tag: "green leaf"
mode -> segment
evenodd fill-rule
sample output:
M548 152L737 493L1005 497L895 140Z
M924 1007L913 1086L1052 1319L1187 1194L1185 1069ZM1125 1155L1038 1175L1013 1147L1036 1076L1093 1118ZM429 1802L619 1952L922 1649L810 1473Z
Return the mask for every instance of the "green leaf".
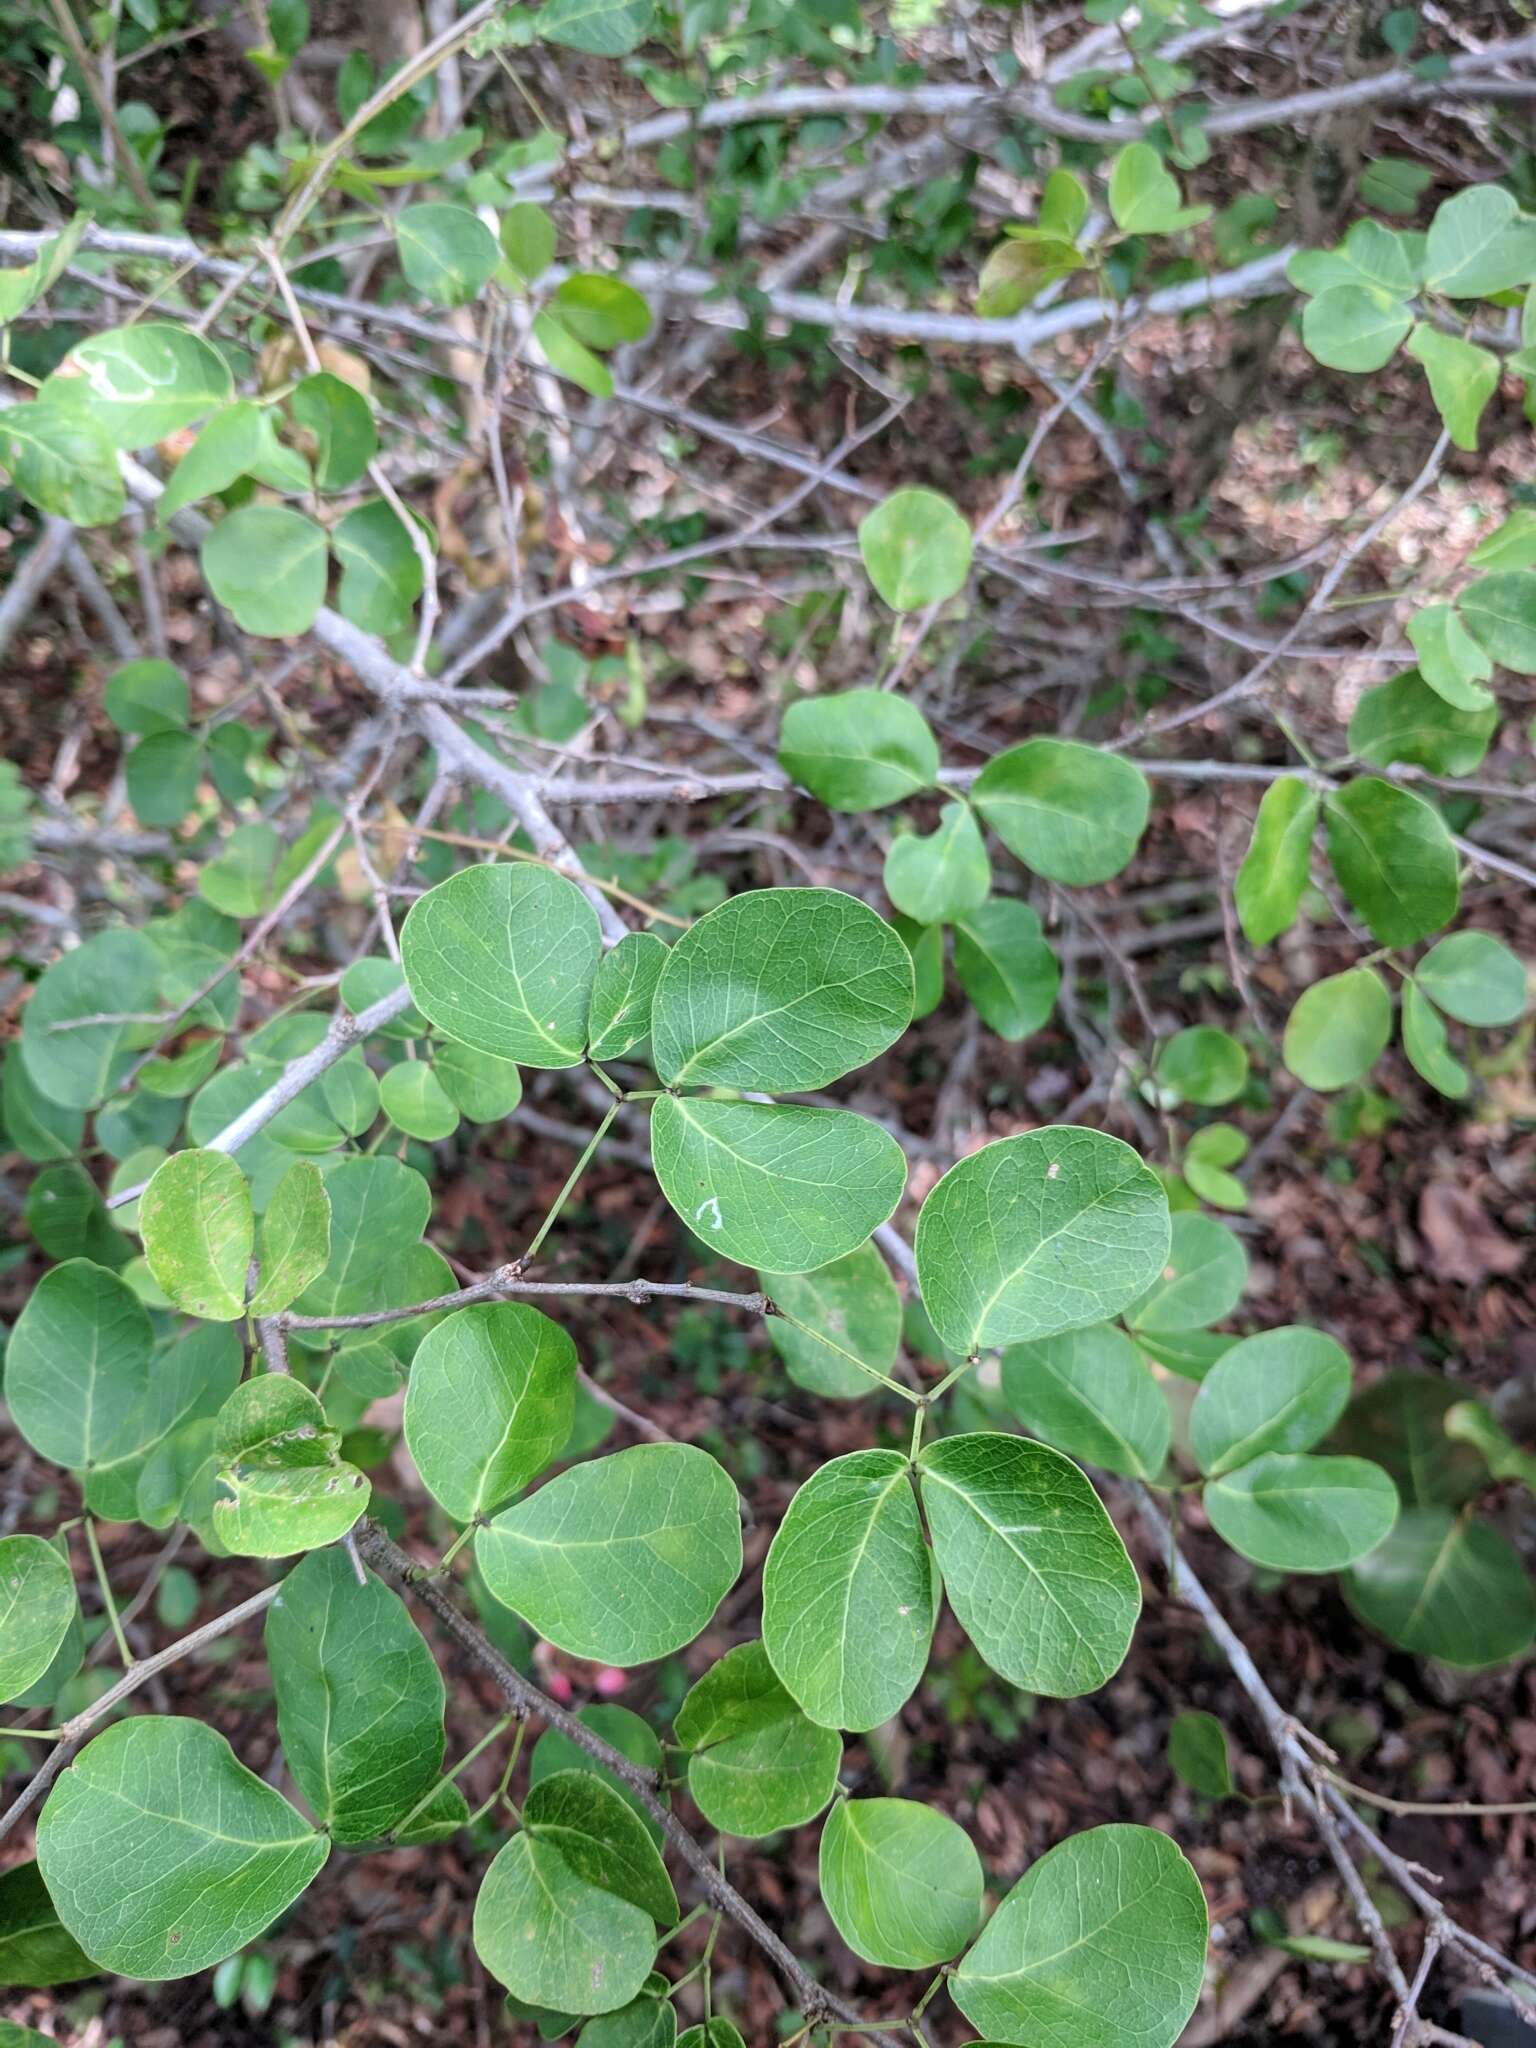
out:
M33 1449L56 1464L83 1471L131 1457L153 1439L144 1433L153 1335L148 1315L131 1289L113 1273L80 1259L53 1267L38 1284L11 1333L6 1355L5 1396L14 1424Z
M582 2029L579 2048L676 2048L678 2036L675 2008L663 1994L653 1996L647 1991L618 2011L591 2019Z
M895 1451L867 1450L836 1458L821 1467L797 1492L771 1544L763 1576L763 1644L778 1677L811 1720L823 1727L867 1731L894 1717L916 1688L928 1660L936 1607L932 1568L904 1456Z
M888 897L898 910L919 924L950 922L985 903L991 884L990 862L982 835L969 805L958 800L944 804L938 828L930 836L904 832L893 839L884 864L884 883Z
M1536 574L1528 572L1501 572L1480 578L1463 590L1456 602L1461 620L1484 650L1497 662L1523 675L1536 675Z
M246 1279L254 1247L255 1226L249 1185L239 1165L227 1154L204 1150L186 1150L167 1160L155 1173L139 1204L139 1224L151 1273L166 1296L186 1312L213 1321L236 1321L246 1314Z
M1196 2005L1204 1978L1208 1917L1199 1879L1174 1842L1157 1829L1110 1824L1075 1834L1035 1862L1008 1894L951 1980L952 1996L971 2024L1006 2041L1050 2040L1051 2048L1097 2048L1134 2042L1137 2048L1172 2048Z
M1041 230L1075 239L1087 224L1091 210L1091 201L1087 189L1074 173L1059 167L1049 173L1042 186L1038 217Z
M81 212L73 217L63 230L42 244L30 264L0 271L0 326L12 322L49 289L63 275L82 239L90 219L89 213Z
M1140 1584L1122 1541L1088 1480L1071 1461L1045 1445L998 1433L953 1436L928 1446L919 1461L921 1491L938 1565L951 1606L983 1659L1008 1682L1053 1697L1074 1697L1103 1685L1125 1659L1141 1604Z
M23 1218L42 1250L53 1260L85 1258L116 1271L128 1262L132 1250L122 1231L116 1228L96 1185L84 1168L72 1161L48 1166L36 1176L27 1194Z
M1471 552L1468 561L1471 567L1501 571L1516 571L1536 566L1536 508L1522 505L1516 507L1485 540Z
M777 1092L817 1090L877 1057L899 1038L910 1020L915 988L910 953L895 931L863 902L838 890L764 889L736 896L701 918L671 948L658 980L651 1017L656 1073L669 1087L714 1085Z
M160 964L149 942L138 932L115 928L95 935L51 964L35 987L22 1013L21 1051L31 1082L52 1102L64 1108L87 1109L97 1105L120 1076L120 1061L135 1032L133 1018L156 1009Z
M156 507L156 518L164 527L178 510L201 499L224 491L244 476L266 472L266 478L275 479L273 488L306 489L309 482L308 467L298 455L278 444L270 411L250 400L237 400L214 415L176 465Z
M75 1588L69 1565L52 1543L33 1535L14 1535L0 1539L0 1700L11 1701L45 1675L69 1632L77 1610Z
M1433 946L1418 963L1413 977L1422 991L1445 1013L1463 1023L1475 1026L1503 1026L1518 1022L1527 1006L1527 977L1524 963L1500 940L1484 932L1468 931L1450 935Z
M1493 675L1493 664L1464 627L1456 610L1451 604L1433 604L1422 609L1408 622L1407 632L1417 654L1419 676L1447 703L1463 711L1481 712L1494 703L1493 695L1484 685Z
M108 716L121 732L144 737L182 731L188 724L190 705L189 689L179 669L169 661L144 659L124 663L108 678L103 703Z
M1166 234L1191 227L1208 218L1212 209L1205 205L1185 207L1178 182L1165 168L1156 150L1146 142L1130 143L1117 154L1111 166L1108 195L1111 214L1117 227L1127 234Z
M834 1399L855 1399L867 1394L875 1383L840 1354L850 1352L877 1372L889 1374L901 1347L902 1303L887 1266L871 1242L822 1267L799 1275L760 1270L759 1284L783 1314L767 1318L767 1335L794 1383L810 1392ZM834 1350L807 1331L823 1332L839 1349Z
M786 773L831 809L854 813L887 807L935 785L940 769L938 744L924 715L909 700L879 689L857 689L827 696L804 699L787 709L781 729L779 759Z
M556 254L557 234L554 222L544 208L531 202L520 201L507 208L501 219L499 239L503 254L523 285L533 283L548 267Z
M361 391L332 373L321 371L302 379L288 399L296 423L315 438L315 485L322 490L344 490L359 482L378 450L377 430L371 405Z
M442 1764L444 1685L435 1660L398 1596L372 1577L359 1584L349 1555L333 1546L304 1558L285 1579L265 1626L265 1646L276 1695L278 1735L295 1781L324 1832L343 1846L378 1840L405 1817L430 1790Z
M493 1511L530 1483L560 1452L571 1434L578 1357L570 1337L558 1324L525 1304L486 1303L455 1310L428 1332L417 1348L406 1390L404 1426L407 1447L428 1490L453 1519L465 1524Z
M212 596L229 610L242 630L260 637L292 637L308 632L324 600L327 576L327 544L325 532L311 520L288 507L253 502L225 515L201 543L201 564Z
M974 1845L955 1821L923 1804L894 1797L838 1801L823 1827L818 1878L824 1903L845 1943L864 1960L889 1968L925 1969L950 1960L973 1937L983 1908L984 1874Z
M742 1553L736 1488L716 1461L694 1446L646 1444L573 1467L500 1515L476 1535L476 1556L488 1590L548 1640L571 1655L628 1668L669 1654L698 1636L741 1571Z
M556 374L576 384L591 395L601 398L612 397L614 386L613 376L607 365L572 334L552 308L546 307L536 315L532 325L532 336L550 367Z
M414 291L434 304L452 308L475 299L494 273L501 255L494 235L470 208L431 201L407 206L396 216L395 229L402 272Z
M524 1829L503 1846L486 1873L475 1902L473 1925L474 1949L487 1970L520 2000L561 2013L603 2013L627 2006L645 1984L655 1958L657 1939L653 1917L629 1901L586 1881L553 1843Z
M61 1923L35 1860L15 1865L0 1874L0 1987L48 1987L96 1975L96 1967ZM12 2042L0 2031L0 2048L31 2048L45 2039L17 2027Z
M1363 693L1349 722L1348 743L1352 753L1376 765L1387 766L1399 762L1420 766L1440 775L1461 776L1473 773L1481 764L1498 721L1497 707L1491 700L1483 710L1455 709L1414 670L1410 670Z
M476 1123L498 1122L512 1114L522 1099L521 1074L514 1063L450 1040L434 1048L432 1068L446 1095L463 1116Z
M319 1400L297 1380L267 1373L240 1386L222 1408L216 1420L215 1453L224 1494L214 1500L211 1525L228 1551L239 1556L280 1557L335 1542L354 1525L367 1507L371 1487L361 1472L338 1457L336 1433L327 1426Z
M1010 230L1010 237L996 246L985 259L978 277L974 309L982 318L1009 318L1034 301L1049 286L1083 268L1086 260L1070 238L1042 231Z
M926 488L904 487L889 495L860 521L858 539L863 564L878 594L895 611L909 611L944 602L962 590L970 573L973 544L970 526L948 497Z
M1308 877L1310 848L1318 814L1318 797L1312 788L1298 777L1284 776L1269 786L1260 802L1248 851L1235 878L1234 903L1243 930L1251 945L1267 944L1294 922Z
M402 961L414 1002L439 1030L481 1051L534 1068L563 1068L580 1064L586 1042L588 1009L602 945L596 913L577 885L543 867L507 863L463 869L414 903L401 930Z
M1363 203L1381 210L1401 214L1412 214L1423 191L1433 182L1435 174L1429 166L1403 158L1387 156L1376 159L1366 165L1361 175L1360 196Z
M1445 1428L1449 1412L1462 1397L1462 1389L1440 1376L1416 1370L1393 1370L1353 1400L1333 1440L1335 1448L1370 1459L1388 1471L1407 1507L1458 1506L1476 1497L1488 1484L1488 1467L1472 1446L1453 1440Z
M678 1742L690 1752L688 1779L690 1796L713 1827L744 1839L760 1838L815 1818L834 1794L843 1748L835 1730L812 1724L777 1677L760 1642L753 1641L729 1651L693 1686L675 1717Z
M906 1182L906 1158L897 1142L879 1126L849 1111L775 1104L664 1097L653 1105L651 1136L654 1168L659 1185L674 1210L710 1249L745 1265L792 1273L821 1267L857 1248L894 1212ZM800 1056L820 1054L819 1041Z
M1536 222L1524 218L1513 195L1501 185L1485 184L1466 188L1441 204L1427 233L1425 282L1430 289L1451 298L1479 298L1536 280Z
M925 1304L939 1339L961 1356L988 1347L1035 1340L1106 1319L1143 1295L1164 1267L1171 1239L1167 1199L1161 1184L1129 1146L1102 1133L1064 1125L988 1144L950 1169L929 1194L919 1215L915 1244L918 1277Z
M1395 298L1409 298L1419 288L1421 263L1416 262L1407 236L1366 218L1353 224L1340 247L1331 251L1307 250L1296 253L1287 265L1287 279L1300 290L1313 296L1335 285L1364 284L1379 287Z
M1069 885L1093 885L1118 875L1133 858L1147 820L1150 789L1143 772L1120 757L1076 742L1044 738L1027 741L994 757L984 769L971 791L977 809L1009 850L1037 875Z
M336 603L343 616L367 632L386 637L403 630L410 622L412 609L424 587L424 569L410 534L390 505L382 499L371 499L349 511L332 530L331 543L342 572Z
M1190 1443L1202 1471L1213 1480L1266 1453L1308 1451L1338 1420L1349 1400L1351 1373L1349 1356L1333 1337L1303 1326L1285 1326L1248 1337L1225 1352L1202 1381L1190 1415Z
M1348 1086L1366 1074L1391 1038L1392 1001L1382 978L1372 968L1354 968L1312 984L1297 1001L1287 1022L1283 1043L1284 1064L1306 1085L1326 1093Z
M320 1170L313 1162L301 1161L291 1166L277 1185L260 1222L257 1246L259 1282L248 1306L252 1316L272 1315L289 1306L325 1269L331 1250L331 1206Z
M1302 1573L1336 1571L1361 1559L1388 1535L1398 1515L1398 1494L1390 1478L1379 1466L1351 1457L1324 1457L1268 1452L1207 1486L1202 1499L1213 1528L1235 1549L1254 1562L1274 1570Z
M1470 1092L1471 1080L1467 1071L1451 1054L1445 1024L1411 975L1403 983L1400 1025L1404 1052L1413 1068L1431 1086L1448 1098L1460 1099Z
M1171 1420L1167 1401L1131 1341L1111 1325L1101 1324L1005 1350L1002 1361L1002 1390L1008 1405L1025 1429L1068 1456L1134 1478L1155 1479L1163 1469L1169 1447Z
M678 1901L654 1840L633 1809L602 1776L580 1768L545 1775L531 1786L523 1810L524 1829L539 1843L557 1850L578 1876L601 1889L628 1901L665 1926L678 1919Z
M1016 1044L1046 1023L1060 988L1060 967L1054 952L1044 938L1038 913L1015 898L992 897L956 921L953 960L957 979L984 1022L1004 1040Z
M706 2023L690 2027L677 2037L677 2048L746 2048L739 2030L730 2022L714 2016Z
M1497 388L1501 374L1500 359L1490 351L1458 336L1447 334L1420 320L1409 337L1406 352L1421 363L1428 377L1432 399L1455 446L1474 453L1478 445L1478 426L1485 407ZM1532 223L1532 234L1536 238L1536 223Z
M544 40L600 57L624 56L639 47L652 32L655 11L654 0L546 0L533 19L538 33Z
M1240 1239L1225 1225L1195 1212L1181 1212L1171 1218L1171 1241L1166 1265L1148 1293L1126 1312L1126 1320L1138 1334L1169 1335L1207 1327L1226 1318L1236 1308L1248 1281L1248 1260Z
M575 1718L640 1768L653 1772L659 1787L657 1797L666 1804L664 1755L658 1737L648 1722L624 1706L600 1701L580 1708ZM631 1806L658 1845L663 1841L663 1830L640 1801L638 1793L557 1727L548 1727L535 1743L529 1765L529 1785L560 1770L580 1769L595 1773Z
M1430 935L1453 918L1460 898L1457 853L1439 813L1423 799L1383 779L1365 776L1351 781L1325 800L1329 858L1344 892L1375 938L1386 946L1405 946Z
M1483 1519L1439 1506L1406 1510L1384 1541L1349 1570L1343 1582L1350 1604L1361 1620L1401 1648L1459 1668L1478 1669L1524 1654L1536 1635L1536 1588L1518 1555L1504 1536Z
M214 909L232 918L257 916L269 904L282 845L273 827L261 822L238 826L224 842L218 856L206 862L198 881L200 895Z
M224 1737L200 1720L141 1715L109 1728L86 1747L53 1787L38 1823L37 1848L41 1872L65 1926L97 1965L121 1975L154 1981L195 1975L257 1938L305 1889L327 1860L330 1845L278 1794L238 1762ZM103 1881L113 1871L131 1875L132 1882Z
M7 469L17 490L41 512L87 527L113 523L124 514L125 494L113 444L101 422L59 398L0 408L0 467Z
M604 955L598 966L590 1001L588 1020L588 1054L594 1060L620 1057L650 1037L654 993L667 957L667 949L653 933L630 933Z
M54 1103L36 1087L28 1071L21 1044L13 1040L5 1047L0 1064L0 1118L7 1144L35 1163L68 1159L80 1148L83 1132L83 1113Z
M419 1060L405 1060L388 1069L380 1078L380 1099L383 1112L398 1129L423 1142L438 1142L453 1134L460 1121L459 1112L429 1063Z
M643 338L650 331L651 315L641 294L619 279L600 273L577 273L563 280L552 297L562 326L585 346L604 352Z
M173 826L180 823L195 801L203 769L203 748L199 739L188 733L161 733L141 741L126 758L125 773L129 801L139 821L146 826Z
M1221 1799L1233 1796L1235 1787L1231 1772L1226 1731L1221 1721L1209 1712L1194 1710L1180 1713L1170 1723L1168 1737L1168 1757L1170 1766L1178 1778L1193 1791L1208 1799Z
M1415 323L1410 309L1387 291L1371 285L1340 284L1329 288L1307 302L1302 315L1302 339L1309 353L1324 366L1351 373L1373 372L1386 366Z
M1160 1089L1172 1091L1180 1101L1218 1107L1236 1099L1247 1085L1249 1065L1247 1055L1240 1043L1228 1033L1214 1027L1194 1026L1175 1033L1158 1051L1155 1076Z
M431 1191L421 1175L390 1157L346 1157L327 1169L324 1178L331 1209L331 1250L323 1273L300 1295L297 1305L304 1314L332 1315L362 1312L383 1305L378 1299L384 1276L420 1238L431 1213Z
M103 427L114 449L141 449L180 431L234 397L230 366L216 347L187 328L161 322L148 321L88 336L76 344L42 388L43 400L73 406Z

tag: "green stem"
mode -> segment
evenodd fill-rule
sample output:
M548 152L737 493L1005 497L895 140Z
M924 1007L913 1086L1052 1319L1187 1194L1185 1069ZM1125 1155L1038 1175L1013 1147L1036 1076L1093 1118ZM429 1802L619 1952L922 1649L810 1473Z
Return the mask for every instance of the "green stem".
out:
M566 1202L591 1160L598 1146L610 1127L621 1105L616 1100L603 1118L598 1127L582 1152L544 1221L522 1257L521 1264L525 1266L533 1261Z
M513 1744L499 1783L489 1798L470 1814L466 1825L472 1825L494 1809L507 1794L520 1754L526 1731L526 1719L519 1719Z
M927 1400L930 1404L935 1401L970 1370L977 1361L975 1358L967 1358L944 1377L927 1395Z
M910 1403L921 1405L924 1397L864 1361L820 1331L815 1330L773 1303L772 1313L802 1334L824 1345L863 1374Z
M476 1532L478 1523L473 1521L462 1529L439 1560L433 1571L437 1574L444 1573L462 1548Z
M107 1614L125 1670L131 1667L135 1660L122 1626L98 1542L93 1518L84 1517L84 1530L96 1578Z
M454 1781L518 1716L508 1713L495 1722L483 1736L450 1771L443 1774L390 1832L391 1838L399 1837L439 1794L442 1783ZM519 1733L523 1724L519 1721Z

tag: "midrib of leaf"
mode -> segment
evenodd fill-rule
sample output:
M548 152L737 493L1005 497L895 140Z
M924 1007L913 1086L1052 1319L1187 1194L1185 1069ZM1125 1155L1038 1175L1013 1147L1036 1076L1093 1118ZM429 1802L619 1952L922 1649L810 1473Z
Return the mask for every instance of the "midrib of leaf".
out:
M982 1332L991 1313L1004 1293L1020 1276L1029 1272L1043 1253L1059 1238L1068 1234L1086 1217L1106 1206L1109 1198L1119 1194L1128 1183L1122 1180L1112 1188L1102 1191L1049 1234L1039 1239L1025 1259L1007 1273L987 1300L973 1324L972 1348L979 1346Z
M1045 1533L1040 1525L1025 1524L1004 1526L993 1521L973 1495L931 1467L926 1467L923 1474L924 1484L931 1480L957 1496L983 1526L991 1531L1019 1561L1053 1607L1057 1610L1076 1641L1091 1649L1087 1638L1034 1562L1011 1539L1016 1535Z

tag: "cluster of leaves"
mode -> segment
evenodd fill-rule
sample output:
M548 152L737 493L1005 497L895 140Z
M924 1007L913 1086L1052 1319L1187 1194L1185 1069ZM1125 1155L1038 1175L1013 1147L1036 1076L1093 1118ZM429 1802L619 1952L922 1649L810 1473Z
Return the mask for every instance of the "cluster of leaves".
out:
M897 829L883 871L894 920L834 889L761 889L720 902L695 878L681 937L636 931L609 947L587 892L530 852L445 874L412 905L395 959L355 960L339 982L345 1011L389 1020L290 1094L281 1077L320 1049L327 1023L300 1005L236 1036L242 934L340 839L324 810L288 845L254 800L273 780L257 736L235 720L197 722L180 672L160 660L120 668L106 690L135 813L200 859L196 893L178 910L86 939L38 979L2 1071L7 1138L37 1166L25 1220L51 1260L8 1339L4 1397L31 1451L72 1475L88 1517L191 1528L210 1555L297 1560L274 1592L264 1634L281 1744L304 1810L251 1773L204 1723L150 1713L95 1734L48 1793L32 1862L0 1879L0 1965L31 1984L105 1970L160 1980L236 1960L343 1847L432 1843L475 1819L445 1758L443 1679L403 1602L350 1549L398 1439L362 1420L375 1397L404 1389L399 1438L460 1545L487 1630L628 1670L696 1643L742 1573L740 1501L725 1462L667 1441L610 1453L570 1335L518 1301L455 1302L454 1272L428 1240L436 1146L517 1108L523 1070L584 1070L648 1115L659 1191L703 1247L758 1274L772 1343L795 1382L820 1398L909 1404L913 1436L832 1459L794 1495L764 1563L760 1632L706 1669L670 1716L691 1800L721 1834L756 1839L821 1820L821 1896L847 1946L874 1965L948 1974L958 2009L994 2042L1172 2046L1199 1996L1208 1930L1199 1880L1169 1836L1147 1826L1097 1826L1043 1855L985 1919L985 1871L963 1827L915 1800L846 1796L843 1739L889 1722L923 1682L943 1601L999 1680L1053 1698L1102 1686L1127 1656L1142 1597L1128 1552L1084 1467L1198 1491L1210 1526L1261 1573L1338 1573L1360 1618L1406 1649L1472 1667L1519 1653L1536 1637L1536 1591L1513 1549L1473 1505L1490 1484L1534 1476L1491 1418L1432 1376L1393 1375L1352 1402L1348 1354L1316 1329L1234 1330L1248 1269L1239 1237L1200 1207L1241 1208L1241 1130L1203 1121L1164 1174L1112 1136L1067 1125L996 1141L949 1169L921 1202L906 1305L877 1244L907 1187L906 1156L880 1122L813 1097L885 1055L944 995L945 963L987 1027L1017 1043L1048 1021L1062 977L1040 916L995 869L987 834L1051 890L1108 883L1136 857L1152 808L1144 770L1114 749L1040 735L956 773L918 706L889 689L806 696L783 717L782 768L832 811L939 803L933 830ZM200 557L208 589L247 633L288 638L312 627L331 588L343 619L405 652L436 536L380 480L379 418L365 365L286 336L248 357L174 321L144 320L76 340L29 400L0 409L0 461L30 504L84 526L120 519L132 453L177 442L157 519L210 506ZM1282 1056L1315 1089L1354 1085L1389 1043L1396 972L1405 1055L1445 1095L1471 1088L1446 1029L1512 1026L1527 1003L1521 962L1484 932L1443 933L1460 908L1460 855L1441 804L1384 775L1306 772L1270 784L1235 891L1248 941L1270 945L1312 907L1313 837L1379 952L1301 994ZM595 1748L546 1729L474 1906L474 1945L516 2014L595 2048L733 2048L729 2021L679 2031L658 1949L678 1921L657 1730L613 1705L583 1710ZM369 120L334 181L364 206L395 185L450 189L391 215L400 293L449 310L502 293L553 370L598 398L614 389L605 355L649 330L645 301L618 276L555 274L556 226L516 185L546 143L510 146L464 176L480 131L420 142L414 88ZM1448 327L1471 300L1513 303L1536 276L1536 227L1499 187L1450 199L1422 237L1367 223L1292 262L1306 344L1329 367L1374 371L1406 340L1453 440L1473 447L1500 358ZM1345 764L1466 776L1494 732L1493 664L1536 674L1536 519L1516 514L1476 551L1477 581L1409 627L1419 665L1361 698ZM1198 118L1167 114L1104 168L1110 235L1098 237L1089 184L1061 169L981 271L979 309L1006 318L1081 271L1118 293L1152 239L1203 225L1173 172L1205 160ZM0 1697L66 1714L90 1700L68 1528L0 1540ZM936 613L962 596L975 567L971 526L939 492L898 489L862 521L859 550L874 591L895 613ZM603 57L637 52L654 24L652 0L549 0L488 24L482 51L542 40ZM1249 1088L1249 1051L1228 1032L1197 1025L1153 1050L1136 1081L1159 1108L1221 1109ZM1135 75L1084 73L1063 94L1078 106L1162 104L1190 81L1157 47L1195 9L1155 0L1128 29ZM0 284L0 322L54 287L82 243L79 220ZM253 62L277 80L309 32L302 0L277 0ZM749 66L806 11L762 3L737 25L731 62ZM830 6L793 33L827 63L863 34L856 10ZM337 85L344 120L369 104L372 67L349 57ZM923 1397L898 1376L903 1339L943 1368ZM1177 1464L1167 1375L1196 1384ZM81 1163L87 1120L114 1169L105 1196ZM685 46L733 26L705 3L684 13ZM1512 368L1535 384L1533 291ZM280 1338L291 1371L264 1370L256 1322ZM2 785L6 842L24 844L25 814Z

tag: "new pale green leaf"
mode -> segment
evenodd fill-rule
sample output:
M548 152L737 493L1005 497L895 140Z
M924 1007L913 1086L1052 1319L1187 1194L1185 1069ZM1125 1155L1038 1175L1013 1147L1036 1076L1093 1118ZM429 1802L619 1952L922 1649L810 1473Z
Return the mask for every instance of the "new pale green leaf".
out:
M1289 1070L1310 1087L1326 1093L1351 1085L1367 1073L1391 1038L1392 1002L1384 980L1370 967L1360 967L1322 979L1305 990L1292 1009L1284 1034L1283 1055Z

